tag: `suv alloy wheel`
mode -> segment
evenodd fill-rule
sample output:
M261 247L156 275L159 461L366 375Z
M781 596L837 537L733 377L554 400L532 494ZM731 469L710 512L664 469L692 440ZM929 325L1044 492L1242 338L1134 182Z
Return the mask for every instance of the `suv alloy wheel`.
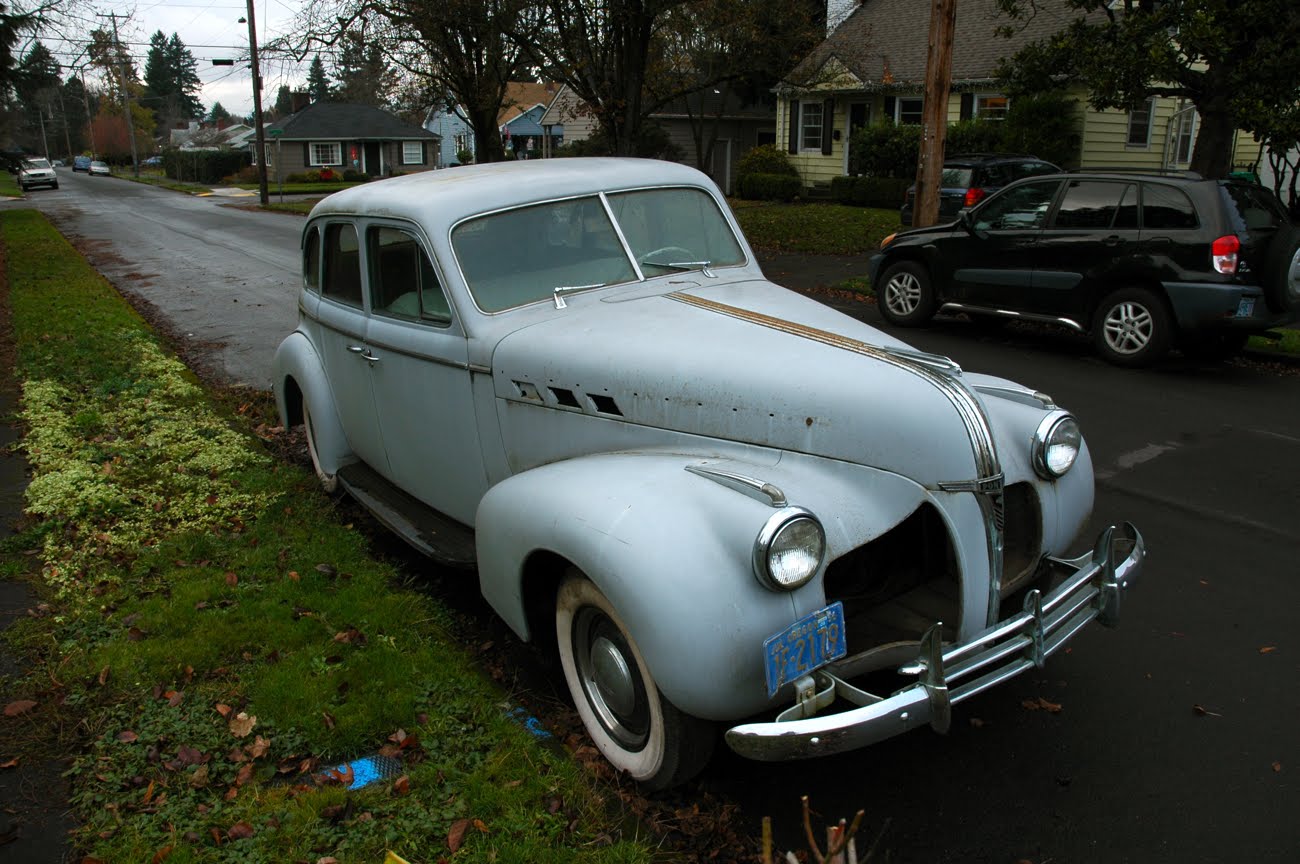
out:
M1171 317L1163 300L1145 288L1129 287L1113 292L1102 301L1094 318L1093 335L1097 349L1107 360L1118 365L1134 367L1148 365L1164 356L1170 348L1172 340Z

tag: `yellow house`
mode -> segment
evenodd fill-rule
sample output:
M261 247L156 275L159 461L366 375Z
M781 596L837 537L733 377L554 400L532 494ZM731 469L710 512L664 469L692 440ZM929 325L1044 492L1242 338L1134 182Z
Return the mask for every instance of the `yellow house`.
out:
M829 36L778 84L777 143L783 145L807 186L822 186L849 171L849 140L856 129L873 122L921 123L928 41L930 3L906 0L828 0ZM997 13L996 0L962 0L958 4L952 63L952 87L947 110L949 122L976 117L1004 118L1012 100L999 90L995 72L1000 59L1014 55L1021 47L1059 31L1080 14L1061 4L1042 3L1028 22L1013 22ZM1093 110L1081 88L1073 94L1081 148L1079 164L1064 167L1187 168L1199 119L1192 104L1171 97L1154 97L1137 111ZM1233 166L1248 167L1255 163L1260 145L1242 131L1238 134ZM1009 39L996 31L1012 22L1019 29Z

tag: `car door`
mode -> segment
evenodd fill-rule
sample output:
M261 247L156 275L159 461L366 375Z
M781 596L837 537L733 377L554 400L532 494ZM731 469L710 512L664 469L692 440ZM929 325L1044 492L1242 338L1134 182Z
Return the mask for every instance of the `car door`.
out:
M1027 182L1007 187L970 213L969 232L954 238L950 265L953 297L959 302L987 308L1014 308L1030 287L1034 266L1034 250L1061 180Z
M467 525L473 525L477 505L488 486L475 417L466 333L452 309L431 258L415 228L407 224L370 224L365 231L371 317L366 335L375 403L392 482L432 508Z
M1031 287L1020 303L1024 311L1055 317L1064 317L1086 326L1090 291L1114 275L1129 271L1127 260L1140 254L1138 220L1138 185L1120 180L1070 179L1066 183L1061 199L1040 236L1035 254L1036 264Z
M389 471L372 391L370 365L372 356L366 343L367 320L364 309L360 251L357 228L352 222L339 220L325 222L323 233L323 264L321 278L321 298L317 308L317 343L341 424L353 452L363 461L383 474Z

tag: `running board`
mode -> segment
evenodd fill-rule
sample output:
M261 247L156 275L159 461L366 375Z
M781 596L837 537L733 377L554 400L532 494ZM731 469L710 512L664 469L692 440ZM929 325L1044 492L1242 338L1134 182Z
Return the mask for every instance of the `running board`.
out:
M1086 327L1071 319L1065 317L1035 314L991 307L985 307L954 302L950 302L942 305L938 312L951 314L962 313L987 315L1009 320L1015 320L1039 323L1051 324L1068 328L1080 333L1087 333Z
M418 551L445 566L471 569L476 563L475 536L472 529L432 509L398 488L365 464L358 462L341 467L336 475L345 490L385 525Z

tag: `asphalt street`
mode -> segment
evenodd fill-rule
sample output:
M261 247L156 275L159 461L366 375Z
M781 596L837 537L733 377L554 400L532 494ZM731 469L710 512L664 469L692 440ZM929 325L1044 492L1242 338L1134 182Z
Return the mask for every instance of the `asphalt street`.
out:
M828 821L865 809L863 836L881 838L877 860L896 862L1291 862L1300 858L1300 644L1295 616L1300 608L1300 491L1300 373L1249 360L1209 366L1175 358L1153 370L1121 370L1100 362L1082 338L1051 330L1013 327L991 335L956 319L900 335L922 350L949 355L965 368L1000 375L1049 393L1081 419L1099 477L1094 515L1079 551L1106 525L1126 518L1140 527L1151 551L1147 569L1125 603L1119 630L1089 629L1040 673L1031 673L959 706L947 737L921 730L845 757L771 766L720 753L696 788L738 803L751 831L769 814L785 847L803 846L798 797L806 793ZM29 195L122 291L148 301L178 331L207 347L204 355L227 381L265 387L274 346L295 324L299 219L251 211L116 180L60 172L61 190ZM848 312L878 325L874 307L852 303Z

